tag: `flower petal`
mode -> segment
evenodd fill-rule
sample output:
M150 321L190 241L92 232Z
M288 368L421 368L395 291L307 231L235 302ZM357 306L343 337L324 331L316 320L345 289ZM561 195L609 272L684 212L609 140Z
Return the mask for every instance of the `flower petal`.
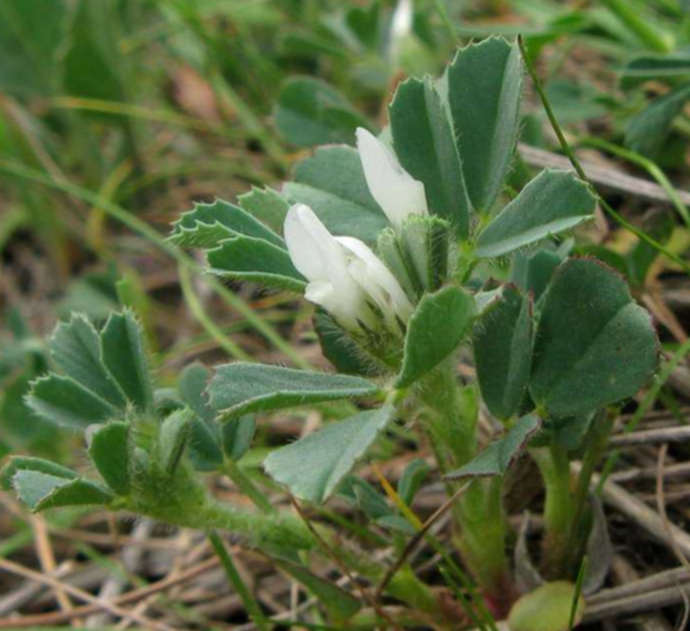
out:
M358 319L364 322L369 321L364 293L350 273L345 249L328 231L312 210L304 204L296 204L289 209L284 224L284 235L290 258L297 269L310 281L305 291L306 299L325 308L343 325L350 328L356 328Z
M405 323L413 311L413 307L396 278L385 265L366 244L356 238L348 237L335 237L336 241L347 249L354 257L348 268L351 274L367 294L373 299L385 315L390 314L391 310Z
M427 214L428 210L423 184L404 170L391 150L366 129L360 127L356 129L357 146L365 177L370 193L381 207L388 219L396 228L400 228L405 218L412 213Z
M284 222L284 236L290 257L297 270L309 280L328 280L330 276L329 271L339 268L345 271L346 261L338 244L312 210L306 204L295 204L289 209Z

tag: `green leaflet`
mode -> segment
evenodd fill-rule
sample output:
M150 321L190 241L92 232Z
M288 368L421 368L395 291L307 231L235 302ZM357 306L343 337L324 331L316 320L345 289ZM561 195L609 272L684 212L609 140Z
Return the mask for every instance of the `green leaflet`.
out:
M117 421L112 421L94 431L91 440L88 453L105 482L116 494L128 494L130 486L130 475L128 447L129 424Z
M59 323L50 339L49 344L51 355L57 367L67 374L73 379L98 396L115 407L124 409L126 402L123 392L103 364L99 336L95 328L83 315L73 314L69 323Z
M489 210L501 189L511 161L517 139L522 77L520 54L517 45L496 36L460 50L448 68L445 77L447 95L465 181L470 199L474 207L482 211Z
M188 448L190 459L196 469L202 471L211 471L217 469L223 462L223 454L221 446L221 431L215 420L215 414L208 404L205 392L211 372L200 363L196 362L186 367L181 373L178 383L178 389L183 400L194 415L191 424Z
M172 234L167 238L182 247L196 247L209 248L217 246L221 241L230 237L241 235L265 240L277 247L285 248L284 242L280 236L257 219L249 212L240 207L220 199L216 199L212 204L197 203L192 210L182 214L179 220L174 224Z
M684 78L690 78L690 56L684 51L677 51L671 54L659 55L646 55L637 57L628 62L622 72L621 79L622 87L629 88L649 80L658 80Z
M502 294L484 312L475 325L473 335L474 354L478 380L483 398L492 414L500 419L506 419L516 413L526 393L530 373L532 353L532 311L531 300L511 285L503 286Z
M318 402L346 398L376 395L380 390L374 383L356 376L323 373L285 368L274 366L238 362L217 367L216 372L209 386L210 405L225 419L255 411L264 411Z
M20 469L13 475L12 482L14 487L21 500L33 511L39 511L49 508L62 506L100 504L108 504L113 498L113 494L96 483L78 478L67 478L31 469Z
M69 377L50 374L34 381L30 391L26 398L26 402L33 412L53 423L76 429L82 429L90 424L104 421L118 414L117 409Z
M394 410L392 406L385 406L376 410L362 412L344 420L333 422L322 429L271 453L264 462L265 469L275 480L287 486L294 495L300 498L318 503L324 502L335 490L344 477L348 474L356 462L366 451L392 417Z
M223 241L215 248L207 251L207 257L211 272L217 275L260 283L267 286L290 290L298 293L303 291L306 285L304 278L295 268L287 251L264 240L245 236L237 236Z
M584 599L578 593L574 584L564 581L557 581L543 584L535 590L521 597L512 607L508 619L508 628L512 631L566 631L569 627L571 615L576 596L575 613L571 628L575 628L581 620L585 609Z
M77 473L63 466L50 461L39 458L26 456L12 456L0 471L0 486L6 490L10 490L12 483L12 479L17 471L22 470L28 470L40 472L62 478L69 479L75 479L78 477Z
M252 187L251 191L238 196L237 200L241 207L246 211L266 225L278 234L281 234L283 230L283 222L289 207L288 203L279 193L272 189L267 187L263 189Z
M488 225L480 234L477 240L477 255L481 257L497 257L545 238L572 228L580 223L593 217L595 206L595 198L587 184L566 171L544 170L529 183Z
M389 114L395 152L402 166L415 178L423 182L430 212L449 220L460 237L467 238L471 205L467 192L460 160L447 110L430 79L425 80L409 79L399 85L389 108Z
M675 88L669 92L651 102L646 108L630 119L625 132L625 144L633 150L646 156L656 157L664 142L668 136L673 119L680 113L684 105L690 98L690 84L686 83Z
M475 315L474 302L471 296L458 287L447 286L432 294L425 294L419 303L408 323L402 368L396 382L396 387L407 387L430 371L451 354L458 346L465 336Z
M529 414L518 419L504 437L491 443L471 461L462 467L445 475L445 479L459 479L469 477L480 477L501 475L505 474L511 464L524 447L529 439L540 427L540 419L535 415Z
M324 579L310 571L307 567L281 560L276 563L278 568L300 583L316 596L333 617L337 620L347 620L361 609L361 604L359 600L341 588L330 580Z
M128 399L140 410L151 410L153 403L153 389L141 329L133 313L129 309L119 313L112 313L108 319L101 333L102 355L106 367L116 380Z
M536 334L530 388L532 399L556 418L581 415L635 394L651 377L657 366L658 341L648 313L633 301L625 281L611 269L594 259L569 259L558 268L545 295Z
M175 411L168 416L162 423L159 431L157 449L158 447L158 460L163 470L169 475L173 474L184 452L190 432L191 427L192 413L186 409Z

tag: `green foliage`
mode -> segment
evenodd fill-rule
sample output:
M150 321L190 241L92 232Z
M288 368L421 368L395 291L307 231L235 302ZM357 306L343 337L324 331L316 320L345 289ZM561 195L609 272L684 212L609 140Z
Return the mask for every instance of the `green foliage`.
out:
M400 497L406 504L411 505L414 498L422 483L429 473L430 468L424 460L419 458L411 461L405 468L398 482L397 488L397 492Z
M246 363L220 364L213 373L196 363L181 371L176 389L155 390L142 331L131 311L112 314L101 328L78 315L59 325L48 345L55 371L34 381L26 403L41 418L86 431L90 461L105 485L55 463L26 457L11 459L0 476L32 510L71 505L107 505L188 527L226 529L276 558L276 565L322 600L330 622L342 625L362 607L360 601L298 562L315 541L304 525L262 494L262 476L244 473L257 424L250 414L321 403L325 427L268 454L264 470L298 498L322 504L338 490L376 530L349 523L369 539L383 538L401 552L413 530L398 506L352 470L378 440L383 454L394 454L401 439L432 445L438 467L450 480L476 477L453 518L460 523L462 559L492 599L511 582L505 551L501 479L528 442L547 460L545 555L553 534L554 494L565 498L565 517L577 515L568 458L578 449L593 467L606 442L606 407L633 395L651 377L657 362L657 341L647 313L634 302L622 278L591 259L566 259L572 240L559 247L552 238L593 217L595 197L589 186L567 172L545 171L530 181L523 164L507 182L518 136L522 69L517 45L499 37L461 49L440 80L411 78L399 84L389 111L390 126L379 135L409 174L423 183L430 215L414 214L392 227L370 193L357 150L345 145L321 147L296 165L293 179L278 190L255 188L231 202L198 203L175 224L167 246L181 264L190 260L175 248L202 248L212 274L302 293L308 284L293 264L281 234L290 203L307 203L333 235L359 238L373 248L385 270L345 252L340 272L351 274L353 301L362 288L368 318L346 331L325 311L316 311L315 326L323 351L339 372L333 374ZM48 103L0 121L0 144L60 178L66 164L92 175L99 199L89 198L88 243L98 257L110 256L110 243L99 242L104 210L123 197L148 208L151 197L141 190L164 177L152 164L184 177L191 167L168 163L166 150L141 146L129 114L184 128L174 142L205 167L212 149L187 133L192 128L221 137L233 159L221 158L231 191L238 179L263 183L283 174L289 161L264 122L285 72L319 68L336 86L311 77L295 77L284 83L275 108L275 124L291 144L352 143L355 126L373 127L349 99L374 112L401 63L437 68L435 53L451 42L419 2L405 34L390 33L390 6L375 1L369 8L344 6L327 15L314 3L211 3L199 14L194 2L149 8L178 66L208 69L210 114L177 116L168 110L128 109L127 94L138 89L123 50L149 45L148 30L120 40L114 37L135 9L129 2L47 3L42 21L9 0L0 7L0 49L8 57L0 81L12 99L41 94ZM688 63L682 54L635 59L624 72L622 88L635 91L647 79L668 81L670 91L647 107L642 96L623 104L584 83L549 86L558 110L579 121L617 110L612 133L620 135L620 121L639 110L628 126L626 142L642 153L653 153L686 123L680 116L687 96ZM621 2L607 3L620 13L532 10L543 21L528 34L529 54L536 56L545 43L572 34L665 47L664 30L629 19ZM508 617L510 631L565 629L575 593L569 584L550 584L518 601ZM477 454L478 391L474 383L459 385L455 360L469 341L484 404L507 427L504 435ZM257 513L215 500L197 473L225 472L257 506ZM373 585L381 579L381 568L359 558L324 516L317 533ZM643 243L620 257L600 248L642 287L658 251ZM404 566L386 591L414 610L427 587ZM431 467L417 458L406 467L396 486L400 499L409 507ZM100 117L54 111L54 94L106 99ZM110 285L86 284L80 298L90 309L118 299ZM2 385L27 354L21 343L0 366ZM447 626L434 596L416 624ZM71 153L59 144L62 132L74 126L80 133ZM348 400L331 413L332 401L362 398L375 407L357 410ZM246 320L264 333L271 324L245 309ZM45 369L47 356L28 370L24 383ZM381 436L397 415L412 422ZM35 53L45 66L31 74L26 60ZM471 356L463 350L463 379L469 379ZM62 107L83 107L84 102L61 99ZM269 314L283 322L284 304ZM589 486L585 475L578 480L578 493ZM615 58L617 47L609 41L605 51ZM658 233L665 243L674 226ZM22 46L35 33L37 47ZM274 333L276 347L291 349ZM560 535L574 527L564 518ZM9 397L2 393L0 416Z
M469 196L474 208L484 212L490 209L501 189L510 164L517 139L519 120L519 108L522 80L521 62L518 47L501 38L490 38L478 44L461 49L446 71L445 78L448 102L458 143L458 148Z
M483 257L497 257L569 229L594 216L595 199L587 185L568 172L562 171L545 170L541 173L524 188L479 235L477 242L477 255Z
M524 448L530 437L536 433L540 426L540 420L535 414L528 414L517 420L504 437L493 442L471 461L462 467L445 475L446 479L458 479L476 477L497 476L504 475L512 463Z
M179 463L186 446L190 431L191 412L185 410L178 410L171 413L168 417L164 419L161 425L158 437L158 461L163 471L169 475L173 474Z
M380 391L375 384L359 377L306 371L266 365L237 362L217 367L209 388L210 405L224 419L240 416L249 412L265 411L324 401L346 398L372 396Z
M270 188L261 189L254 187L251 191L238 196L239 205L248 213L265 224L274 231L278 232L282 231L283 222L288 209L288 203L279 193Z
M73 315L69 323L59 323L50 341L50 348L52 359L57 367L93 393L116 408L125 408L126 402L124 394L115 380L103 364L102 358L101 341L97 332L91 323L83 315Z
M190 433L188 442L189 456L196 469L203 471L211 471L220 467L223 462L223 449L220 429L215 422L215 415L204 394L211 372L200 363L193 363L186 367L180 375L178 385L180 397L189 410L195 413L190 423Z
M394 410L389 406L384 406L378 409L360 413L341 421L331 423L324 428L271 453L264 462L264 468L277 481L287 486L293 495L314 502L323 502L332 494L357 461L373 443L380 432L392 418Z
M92 434L88 452L90 457L101 476L107 484L116 494L125 495L130 491L129 435L129 424L121 421L112 421L100 427Z
M396 382L397 387L406 387L418 380L448 357L457 347L464 338L474 317L474 302L469 294L457 287L447 286L434 293L425 295L420 302L409 323L405 343L404 357L401 370Z
M151 411L153 404L153 389L148 362L144 347L144 342L138 322L131 311L111 314L101 332L101 357L104 365L117 382L130 403L139 411Z
M192 210L182 214L180 218L173 226L173 230L169 240L182 247L195 247L214 248L228 238L243 236L265 241L279 248L284 248L285 244L281 237L247 211L240 207L217 198L212 204L205 204L197 203ZM255 200L253 207L261 204ZM260 191L253 194L259 195Z
M29 393L26 399L28 405L35 414L52 423L76 429L81 429L90 424L107 420L117 414L118 410L69 377L52 374L41 378L33 382Z
M532 304L530 298L513 286L507 285L502 288L501 294L482 314L475 325L473 335L473 346L478 380L483 398L492 414L501 419L506 419L516 413L526 394L531 368L533 336Z
M96 483L72 476L68 477L59 476L32 468L24 468L18 467L12 478L12 484L20 499L33 511L39 511L50 508L75 505L108 504L114 497L108 490Z
M389 112L393 146L402 166L416 179L420 180L424 185L430 211L448 220L453 225L459 237L467 237L471 205L467 192L460 159L447 109L429 77L424 80L410 79L400 84L390 105Z
M337 621L347 620L360 610L361 604L359 600L332 582L321 577L308 570L305 566L280 560L277 564L279 569L292 578L296 580L319 599L324 605L332 617Z
M676 117L690 98L690 84L682 84L661 97L653 101L650 105L630 119L625 134L625 144L636 152L649 156L656 157L668 137L673 119Z
M583 414L632 395L650 379L657 365L658 343L649 315L644 309L635 304L623 279L604 265L592 259L570 259L558 268L546 293L536 333L530 391L535 402L557 417Z
M295 268L286 250L276 246L264 240L243 236L223 240L217 247L206 252L211 272L223 277L260 283L266 286L290 290L298 292L303 290L306 284L302 276Z

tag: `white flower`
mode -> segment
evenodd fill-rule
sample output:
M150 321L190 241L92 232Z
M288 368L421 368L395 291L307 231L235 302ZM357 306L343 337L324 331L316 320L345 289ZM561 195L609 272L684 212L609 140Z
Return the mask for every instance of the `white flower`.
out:
M336 241L345 247L349 252L351 257L348 265L348 269L351 275L373 300L387 319L389 326L395 326L394 316L398 317L402 322L406 322L412 313L413 307L394 275L389 270L367 245L358 239L350 237L335 237Z
M333 237L312 210L304 204L295 204L288 211L284 225L284 236L291 259L297 270L309 281L305 293L306 299L323 307L342 325L350 329L358 329L360 322L371 328L376 328L378 317L373 305L380 311L389 327L396 327L396 318L405 323L414 309L396 279L375 254L360 240L350 237Z
M357 146L368 188L371 194L382 209L385 215L398 230L407 216L413 213L425 215L428 211L423 183L415 179L403 169L396 157L388 147L367 130L361 127L356 129Z

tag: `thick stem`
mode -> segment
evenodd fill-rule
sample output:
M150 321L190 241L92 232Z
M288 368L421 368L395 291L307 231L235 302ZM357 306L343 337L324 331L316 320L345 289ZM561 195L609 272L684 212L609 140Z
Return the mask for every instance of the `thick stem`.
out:
M573 519L575 512L574 498L571 490L570 465L566 449L553 443L550 447L530 450L532 455L540 470L545 487L544 522L545 533L543 543L542 571L547 578L558 578L562 577L567 568L567 561L569 554L568 546L570 538Z
M453 513L460 532L457 541L464 560L497 612L504 614L514 596L508 561L505 552L506 522L503 510L501 494L502 478L475 480L460 499L454 508ZM477 411L476 397L473 390L461 389L457 381L453 363L449 361L425 380L420 397L430 410L427 427L440 470L444 472L461 466L471 460L477 453L476 427ZM451 483L448 490L453 493L458 486Z
M505 550L507 524L502 503L502 487L503 479L498 477L476 479L459 500L454 513L461 527L457 541L463 557L479 584L483 587L492 610L495 615L502 617L507 614L517 594L514 587Z

